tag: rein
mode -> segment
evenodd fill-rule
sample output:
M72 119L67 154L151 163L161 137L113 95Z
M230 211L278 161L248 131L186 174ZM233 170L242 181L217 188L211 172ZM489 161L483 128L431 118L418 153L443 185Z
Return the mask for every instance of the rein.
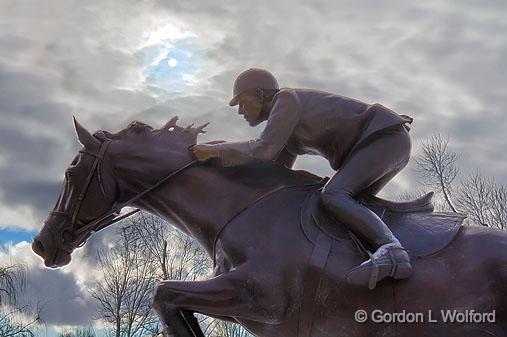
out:
M187 168L195 164L198 160L193 160L168 175L160 180L155 184L141 192L124 202L118 205L95 220L87 224L75 231L79 234L88 230L93 231L98 224L102 221L113 215L117 214L123 207L127 206L155 189L164 183L168 180ZM140 211L140 209L135 209L123 215L116 217L109 222L100 226L102 228L108 226L132 215Z
M77 218L83 200L94 176L100 167L100 164L103 159L108 147L112 141L106 139L101 145L98 153L91 152L85 149L83 152L95 157L92 167L86 179L82 189L75 204L71 208L71 213L54 211L50 212L51 215L67 217L71 219L70 227L75 237L72 241L67 243L70 247L63 247L64 250L70 253L73 247L71 246L78 241L76 247L80 247L83 244L90 233L98 231L108 226L133 215L141 210L135 209L121 216L119 214L122 208L137 200L158 187L168 180L187 168L198 162L194 160L184 165L160 180L155 184L122 203L117 205L94 220L84 224ZM63 234L69 230L63 230L61 234L61 242L66 244L65 238ZM83 224L77 229L76 224ZM48 227L55 237L57 235ZM100 172L98 172L99 176L99 184L100 182ZM100 189L104 192L102 185ZM109 221L103 221L111 219Z
M77 203L72 206L70 215L66 212L51 211L51 215L67 217L71 219L70 229L75 233L75 237L72 242L67 243L69 246L77 242L76 247L80 247L85 241L89 234L96 232L119 221L138 213L141 209L135 209L123 215L119 215L122 208L141 198L184 170L197 163L197 160L193 160L169 174L150 187L139 193L122 203L117 205L94 220L84 224L77 218L83 200L94 176L96 172L100 169L100 165L111 142L110 140L105 140L101 145L98 153L93 153L86 149L81 152L94 156L95 158L84 185L78 197ZM227 221L220 226L213 240L213 266L216 267L216 244L222 233L229 223L246 210L270 195L285 189L302 186L303 185L283 185L263 194L237 212ZM66 244L63 234L65 230L61 233L61 242ZM73 247L69 249L63 247L64 250L70 253ZM76 223L83 225L76 229ZM49 228L55 237L57 235ZM99 185L100 183L100 172L98 172L99 176ZM305 184L303 186L314 185L312 184ZM105 195L102 185L100 187ZM110 221L103 221L110 219Z
M236 213L227 221L222 224L217 232L213 241L213 268L217 267L216 266L216 245L219 238L222 233L227 226L231 222L242 213L246 210L254 205L266 197L275 193L281 190L292 187L296 187L296 185L282 185L260 196L250 203L241 209Z

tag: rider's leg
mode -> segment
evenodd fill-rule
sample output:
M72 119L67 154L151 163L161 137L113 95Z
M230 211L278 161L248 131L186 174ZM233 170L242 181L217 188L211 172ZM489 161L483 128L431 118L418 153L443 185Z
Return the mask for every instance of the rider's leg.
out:
M362 199L367 200L370 198L375 197L378 192L395 176L400 172L403 167L399 167L401 168L397 170L394 170L384 176L374 183L364 191L360 193L359 197Z
M405 166L409 159L411 143L408 133L400 126L401 128L380 133L373 139L354 151L338 171L329 181L324 188L321 198L324 205L335 217L353 230L378 247L384 244L397 241L389 229L377 215L356 201L354 197L367 191L376 192L389 181L397 173Z
M399 252L391 256L390 250L396 248L403 249L396 238L382 220L374 213L353 198L367 191L376 192L407 164L410 154L410 139L406 130L402 126L398 128L393 128L377 134L375 138L354 151L340 169L326 185L322 193L322 200L327 209L333 213L335 217L378 248L382 247L374 257L383 257L388 251L390 260L389 265L393 268L383 268L379 279L389 275L402 278L409 275L401 269L397 271L394 259L398 256L407 263L407 268L410 268L407 252ZM359 281L363 282L364 275L360 274ZM364 271L369 272L368 267L366 266Z

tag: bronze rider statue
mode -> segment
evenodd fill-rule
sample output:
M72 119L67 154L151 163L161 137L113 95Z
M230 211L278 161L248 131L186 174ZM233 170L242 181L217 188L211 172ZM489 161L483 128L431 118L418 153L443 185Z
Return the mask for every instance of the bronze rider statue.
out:
M291 168L298 154L317 154L325 157L336 172L324 187L321 196L322 204L341 222L348 225L351 230L377 248L371 258L348 272L347 281L352 284L369 285L373 269L379 270L375 283L389 276L398 279L408 278L412 272L409 255L384 222L374 213L357 201L374 195L406 165L410 156L411 142L406 123L412 123L411 117L398 114L379 104L369 104L350 98L322 91L307 89L279 88L277 81L270 72L260 69L248 69L240 74L235 81L230 106L239 105L238 112L254 127L267 119L266 126L258 139L240 142L226 142L215 144L197 144L192 150L197 159L202 162L217 157L223 166L241 165L259 161L271 161Z

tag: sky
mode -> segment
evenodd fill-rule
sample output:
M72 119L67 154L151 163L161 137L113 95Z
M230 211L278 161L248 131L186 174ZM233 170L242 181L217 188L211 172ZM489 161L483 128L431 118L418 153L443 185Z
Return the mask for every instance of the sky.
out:
M30 252L29 244L57 197L64 170L79 148L72 125L73 115L90 130L119 130L133 120L140 120L158 127L174 115L180 116L181 124L211 122L201 141L216 139L244 140L256 137L263 127L251 128L228 105L235 76L249 67L269 68L283 87L316 88L373 103L377 102L414 118L411 133L415 156L422 141L435 132L449 135L452 149L459 154L459 165L466 170L478 169L502 183L507 183L507 123L504 118L507 110L507 3L503 1L434 1L323 0L307 1L219 1L173 0L169 1L133 0L88 1L4 0L0 3L0 206L0 264L16 259L28 264L30 283L27 292L36 297L44 294L46 322L55 326L84 324L90 320L93 309L84 289L90 278L79 266L93 263L92 249L81 249L70 266L54 271L44 269L41 261ZM412 163L385 188L386 195L409 192L417 185ZM305 156L297 159L296 166L324 176L333 173L325 159ZM107 234L101 234L96 243L106 242ZM60 299L69 301L65 308L56 304Z

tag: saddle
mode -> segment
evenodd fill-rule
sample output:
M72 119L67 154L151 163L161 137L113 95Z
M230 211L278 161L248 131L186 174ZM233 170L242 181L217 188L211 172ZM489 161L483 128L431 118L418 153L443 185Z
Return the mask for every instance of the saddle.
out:
M424 196L408 202L394 202L374 197L364 200L358 200L381 218L403 245L411 257L422 257L437 253L451 242L458 232L463 221L466 216L459 213L449 213L433 212L433 206L431 200L433 191ZM320 233L332 238L331 252L336 251L343 252L343 243L350 242L358 243L359 247L369 247L369 244L351 234L346 225L340 223L328 213L320 203L320 194L323 187L318 187L309 193L301 208L301 225L304 233L311 242L316 243Z
M300 209L300 220L301 228L308 240L314 244L305 278L305 283L298 327L298 337L310 337L312 326L314 310L317 302L320 282L328 257L330 253L345 254L367 255L368 251L373 251L369 245L348 230L346 225L340 223L321 206L320 199L323 184L319 184L311 188ZM433 194L432 192L420 198L406 202L394 202L381 199L377 197L371 197L366 200L358 200L381 218L403 245L412 258L422 257L434 254L448 245L458 233L465 216L457 213L435 213L431 200Z

